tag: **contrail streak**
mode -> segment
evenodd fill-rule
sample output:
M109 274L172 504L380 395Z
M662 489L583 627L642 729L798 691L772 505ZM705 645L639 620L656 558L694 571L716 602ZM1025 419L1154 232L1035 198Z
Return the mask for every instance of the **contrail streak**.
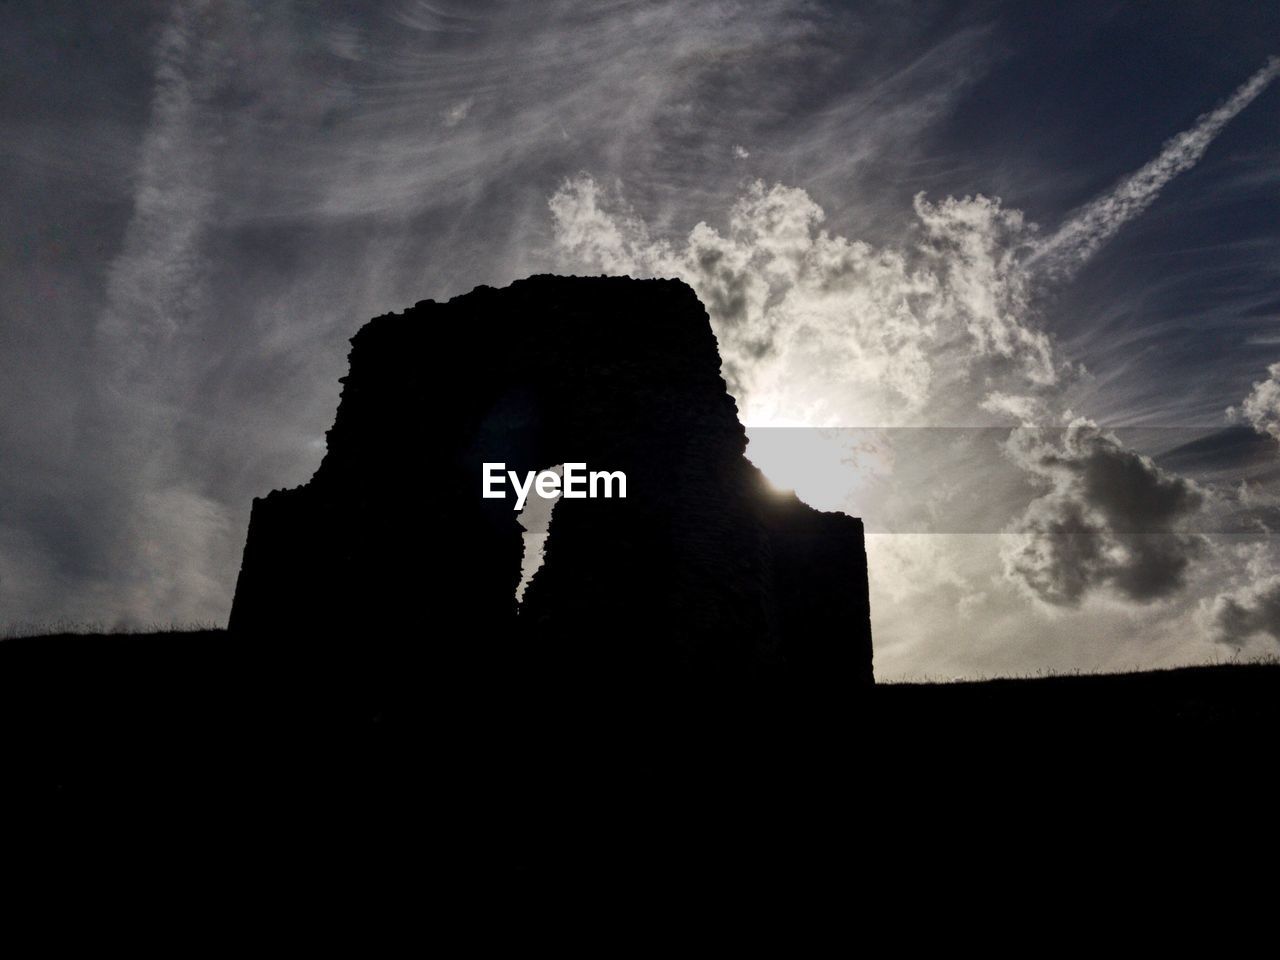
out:
M123 248L112 264L108 275L107 306L97 328L100 346L109 354L102 359L127 384L161 358L154 354L166 346L178 326L188 321L202 281L199 248L212 200L208 159L202 155L199 88L201 16L208 4L203 0L175 4L170 21L159 37L150 123L141 146L133 213L124 237Z
M1224 127L1259 95L1280 73L1280 58L1272 57L1220 107L1199 117L1194 126L1167 141L1159 155L1141 168L1123 179L1107 193L1083 206L1060 227L1058 231L1043 242L1025 264L1036 269L1049 280L1069 279L1087 260L1127 222L1143 212L1157 197L1164 186L1176 176L1194 166Z

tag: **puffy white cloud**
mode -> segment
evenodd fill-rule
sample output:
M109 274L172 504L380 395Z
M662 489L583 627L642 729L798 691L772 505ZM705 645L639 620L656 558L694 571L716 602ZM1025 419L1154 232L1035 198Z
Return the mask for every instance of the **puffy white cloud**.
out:
M751 426L946 426L1015 421L1008 459L1040 492L1002 536L881 537L872 571L879 668L907 669L926 645L932 658L1007 667L1006 647L1025 634L1026 598L1033 597L1044 638L1037 656L1059 664L1131 666L1122 656L1158 657L1170 664L1205 655L1210 633L1191 627L1191 603L1229 575L1233 560L1194 529L1231 504L1194 482L1162 469L1089 420L1072 418L1063 386L1084 368L1065 365L1037 320L1033 304L1056 282L1067 280L1124 225L1147 209L1168 182L1197 163L1217 134L1280 73L1273 59L1221 106L1166 143L1155 158L1042 237L1020 212L985 196L913 201L914 218L898 242L875 244L823 230L824 212L805 189L754 182L739 196L722 223L699 222L684 236L654 229L618 195L584 174L565 182L552 200L556 242L565 264L576 271L678 276L690 283L706 305L720 343L725 372L753 439L749 453L780 483L824 509L876 510L902 496L937 496L949 530L972 526L955 518L971 497L1009 496L1014 511L1027 488L953 453L952 446L979 448L980 437L889 444L912 452L933 446L929 467L855 449L843 432L783 431L768 437ZM991 647L974 638L965 652L935 643L959 617L979 610ZM1245 405L1254 426L1280 424L1280 372ZM1088 625L1061 615L1091 596L1113 601L1091 604ZM911 584L925 585L905 602Z
M1116 437L1085 418L1074 418L1063 431L1026 426L1015 429L1005 447L1007 455L1048 492L1033 500L1007 537L1004 546L1005 574L1047 604L1076 607L1090 592L1105 588L1128 601L1147 602L1168 597L1184 587L1190 563L1205 551L1204 537L1187 531L1187 523L1205 503L1205 493L1192 481L1161 470L1148 458L1125 448Z
M1280 442L1280 363L1273 363L1268 368L1268 377L1261 381L1254 382L1252 389L1238 410L1233 407L1227 410L1227 417L1233 420L1243 418L1259 433L1269 435Z
M1022 212L1002 207L1000 200L983 197L948 198L934 205L917 193L914 206L930 242L921 248L943 278L939 308L964 325L976 354L1021 360L1026 378L1035 385L1052 385L1057 379L1048 336L1030 326L1028 302L1032 278L1019 259L1020 249L1035 229L1024 222Z
M1071 276L1124 224L1145 210L1172 178L1195 165L1218 133L1280 73L1280 61L1272 59L1227 101L1168 142L1158 156L1072 216L1045 241L1019 211L982 195L930 202L922 193L914 197L915 235L897 247L876 246L822 230L824 211L804 189L755 181L730 208L724 233L702 220L680 241L653 237L643 219L585 174L566 181L551 200L556 242L566 262L611 273L678 276L690 283L706 304L720 342L725 373L749 423L801 421L814 425L919 423L935 398L946 392L951 408L1010 413L1004 399L1057 386L1063 372L1047 335L1036 326L1030 300L1038 284ZM980 381L996 399L984 404L965 389Z
M858 424L885 425L920 422L940 382L965 382L980 364L1032 390L1053 384L1058 378L1049 338L1029 321L1029 276L1018 266L1017 253L1033 230L1018 211L1003 208L999 201L980 196L932 203L917 195L915 243L898 248L879 247L822 230L823 210L803 189L755 181L729 209L725 233L701 221L679 242L652 236L646 222L587 174L565 182L550 200L557 245L571 269L643 276L677 276L689 282L707 307L720 344L725 373L749 423Z

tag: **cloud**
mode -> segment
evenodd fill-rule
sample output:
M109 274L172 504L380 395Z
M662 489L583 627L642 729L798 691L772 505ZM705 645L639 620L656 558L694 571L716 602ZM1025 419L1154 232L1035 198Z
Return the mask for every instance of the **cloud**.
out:
M1019 422L1008 445L1014 469L1040 491L1003 536L922 540L935 563L883 563L876 574L878 649L897 650L891 637L917 618L918 602L904 613L899 579L920 577L932 586L934 628L951 637L954 621L982 607L984 624L999 616L1005 645L1024 633L1027 596L1045 617L1099 595L1122 602L1092 606L1090 626L1058 627L1035 655L1054 662L1115 663L1122 652L1171 662L1208 642L1204 631L1167 636L1160 625L1187 620L1191 577L1202 589L1225 571L1210 561L1211 543L1195 529L1227 502L1190 479L1162 469L1092 422L1063 412L1082 367L1064 365L1036 310L1123 226L1149 208L1171 178L1195 165L1224 126L1266 88L1280 68L1273 60L1220 107L1168 142L1157 157L1071 216L1047 240L1014 208L984 195L934 200L917 193L907 223L890 212L877 218L895 230L871 237L828 228L824 209L814 200L823 181L819 167L807 167L814 191L760 180L743 189L722 216L672 230L670 209L643 216L623 199L621 183L580 175L564 182L550 201L561 262L575 271L678 276L690 283L707 306L755 454L767 455L758 426L971 424L985 416ZM880 458L870 469L836 434L817 430L807 448L779 433L771 476L800 491L805 470L821 458L831 489L808 486L801 495L828 508L856 510L869 504L868 494L909 486L905 464ZM949 519L965 500L956 483L993 496L992 471L943 471L910 489L946 495L941 508ZM960 581L956 552L989 558L999 583L982 582L977 562ZM1011 655L993 648L980 653L995 665ZM1065 423L1067 428L1038 429L1034 423Z
M1048 336L1030 326L1028 309L1030 280L1018 258L1019 249L1035 228L1024 223L1022 212L1002 207L1001 200L983 197L947 198L936 205L928 203L922 194L916 194L915 209L932 243L924 249L939 269L945 271L946 297L940 307L955 312L972 338L976 354L1021 360L1028 381L1042 387L1056 383L1057 375Z
M1108 240L1125 224L1146 210L1173 178L1195 166L1224 127L1252 102L1280 73L1280 58L1271 57L1266 64L1233 93L1222 106L1199 117L1194 126L1167 141L1158 155L1138 170L1124 178L1108 192L1091 201L1066 220L1058 230L1041 244L1029 262L1053 279L1068 279Z
M1029 395L1013 395L998 391L992 391L982 400L980 407L985 411L1012 418L1023 424L1032 424L1043 421L1048 418L1048 406L1042 398Z
M1063 422L1061 387L1070 376L1031 307L1039 278L1020 260L1037 236L1020 212L984 196L914 201L913 242L885 248L824 230L824 212L803 189L753 181L730 207L723 230L699 221L682 240L659 237L625 200L584 174L563 183L550 201L561 257L576 270L681 277L691 284L708 309L730 384L751 437L750 455L777 481L823 509L898 508L903 517L916 515L894 499L912 473L917 497L947 492L958 505L941 504L943 527L967 499L955 483L1005 486L992 469L930 476L928 470L848 448L848 432L784 431L768 438L762 426L912 425L970 419L979 412L1019 423L1004 446L1009 459L1036 488L1049 488L1031 501L1000 543L1005 577L1051 607L1076 607L1095 591L1139 605L1171 597L1185 586L1192 563L1205 552L1205 538L1190 529L1208 496L1195 482L1164 470L1088 420L1067 415L1068 428L1038 428L1034 423ZM914 438L910 432L894 434L895 445L925 455L939 468L963 439L981 450L982 434ZM825 486L804 478L821 461ZM806 448L790 433L813 433Z
M3 331L19 349L0 352L0 441L10 472L0 471L0 604L5 618L119 620L224 619L252 495L306 480L323 451L350 333L370 315L564 265L584 271L547 216L546 196L575 169L596 173L594 201L570 210L584 246L627 270L689 271L707 297L748 422L865 425L1042 422L1055 418L1064 371L1045 329L1079 350L1081 324L1096 323L1119 367L1139 355L1107 317L1131 290L1107 288L1102 308L1044 321L1031 309L1042 274L1026 260L1040 237L1007 202L944 195L1009 186L1005 196L1058 196L1051 169L974 163L973 145L1000 153L1004 107L973 86L1008 47L999 21L881 5L814 4L804 0L496 5L399 0L313 11L228 1L91 7L73 71L36 13L10 50L28 83L4 89L7 235ZM968 669L1095 666L1127 644L1149 658L1166 637L1151 626L1174 604L1138 608L1145 632L1127 632L1121 603L1027 637L1027 594L1002 575L998 536L928 534L897 563L875 563L877 654ZM981 442L912 430L863 451L845 436L812 431L773 446L806 498L859 512L877 497L901 496L900 529L1001 530L1030 498L1020 470L1005 462L993 477L994 431ZM1115 379L1164 398L1173 423L1186 400L1131 370ZM1271 262L1266 238L1231 252L1232 279L1247 254L1251 276ZM1251 309L1269 317L1273 286L1259 281ZM1180 296L1197 321L1236 321ZM740 179L747 167L771 184L755 199ZM1169 314L1141 322L1164 347ZM1094 391L1083 402L1096 417L1117 407ZM1235 288L1203 292L1217 304L1241 303ZM941 585L900 596L894 578ZM1044 130L1017 129L1033 145L1059 119L1046 115ZM1241 175L1268 168L1256 155L1239 161ZM957 632L960 608L984 615ZM1174 96L1197 96L1190 80Z
M444 122L446 127L452 127L456 126L466 118L474 105L475 101L473 97L469 97L454 104L447 109L444 114Z
M697 190L712 144L728 166L727 144L749 132L756 117L783 117L791 107L791 89L765 79L821 57L815 10L799 0L711 3L659 0L642 6L566 1L492 7L447 0L434 4L388 0L362 18L358 27L345 25L328 31L342 68L318 74L306 89L292 73L283 77L284 92L268 91L264 97L302 121L318 111L325 136L316 140L314 126L301 123L297 143L282 138L270 145L280 155L259 171L274 186L240 214L248 218L323 213L326 217L392 216L439 207L446 199L478 205L490 190L524 192L568 155L606 167L624 164L633 169L660 152L682 191Z
M108 305L97 325L98 343L113 374L129 380L136 368L154 361L154 352L193 317L204 285L201 243L214 198L200 114L201 88L207 83L206 65L201 63L200 18L206 3L191 2L175 4L172 17L158 39L150 123L141 146L133 207L122 250L110 267L108 282Z
M1276 552L1270 536L1236 543L1229 551L1233 569L1211 598L1200 603L1200 622L1213 642L1231 647L1238 651L1249 649L1256 653L1274 652L1273 641L1280 641L1280 574L1276 573Z
M730 207L724 232L702 221L679 242L653 236L647 224L620 198L584 173L563 183L550 200L560 258L572 269L645 276L677 276L691 284L707 308L720 345L725 374L748 423L798 423L814 426L903 423L922 417L934 398L937 381L962 382L981 368L985 381L1003 375L1029 390L1054 385L1059 375L1049 337L1030 322L1028 278L1017 266L1016 250L1034 230L1020 214L983 195L930 203L922 195L915 198L915 244L884 248L823 230L824 212L804 189L754 180Z
M124 623L147 620L220 621L231 596L226 579L241 537L224 505L205 493L201 480L182 464L186 409L181 384L189 382L198 363L190 347L208 317L211 297L207 255L208 235L216 220L212 157L214 146L204 112L224 73L218 34L207 0L176 3L156 41L150 117L139 152L131 214L120 250L107 269L105 305L93 331L94 370L80 424L85 460L95 466L94 486L61 504L61 510L76 517L93 552L91 582L81 588L94 595L93 617Z
M1186 587L1193 564L1206 553L1207 540L1192 528L1207 512L1231 507L1191 480L1163 470L1091 421L1064 412L1066 387L1082 369L1063 364L1033 307L1056 283L1070 278L1122 226L1146 210L1172 178L1195 165L1224 126L1262 92L1280 70L1274 58L1218 108L1166 143L1158 156L1073 215L1045 240L1018 210L981 195L931 201L918 192L903 240L879 245L829 232L823 210L803 188L754 181L737 197L720 227L701 220L683 238L657 233L619 194L584 174L563 183L550 202L562 262L608 273L678 276L690 283L706 305L721 348L726 378L739 403L757 457L771 452L751 427L967 423L977 412L1020 423L1005 446L1010 461L1041 490L1001 540L1004 579L1050 607L1077 607L1095 592L1140 605L1170 598ZM806 458L791 450L770 475L828 508L855 509L871 489L892 489L901 465L871 464L840 446L843 437L818 433ZM1280 383L1267 381L1244 404L1251 423L1280 424ZM817 491L795 474L819 454L832 463L827 486ZM1069 422L1066 430L1036 428L1045 422Z
M1254 382L1251 392L1246 396L1239 409L1233 407L1227 408L1227 417L1231 420L1243 418L1260 434L1268 435L1280 442L1280 362L1269 365L1267 379Z
M1216 641L1239 648L1244 647L1251 638L1263 633L1280 642L1280 576L1269 576L1235 593L1220 595L1212 604L1212 617Z
M874 23L852 32L855 14L797 0L594 4L578 0L487 8L452 0L391 0L299 16L295 6L179 0L164 5L95 5L71 70L46 16L19 13L19 67L33 82L4 89L6 240L4 333L21 347L0 355L0 445L21 471L0 472L0 600L6 617L35 621L66 616L107 620L222 619L228 606L251 497L304 480L316 466L337 398L348 336L371 315L551 268L546 194L562 177L583 166L622 176L659 224L674 210L717 209L744 167L731 147L742 144L762 170L830 157L828 142L879 159L882 132L906 151L921 125L893 122L908 103L954 81L956 59L977 64L978 34L903 86L884 91L880 82L951 32L945 23L921 36L915 16L892 14L902 28L890 42Z
M1045 603L1065 607L1078 606L1089 593L1106 588L1125 600L1144 603L1168 597L1184 586L1190 564L1205 551L1204 537L1185 531L1186 523L1203 505L1206 495L1193 481L1163 471L1148 458L1126 448L1112 435L1085 418L1075 418L1062 431L1026 426L1015 429L1005 447L1006 455L1048 491L1034 500L1007 535L1003 551L1006 575Z

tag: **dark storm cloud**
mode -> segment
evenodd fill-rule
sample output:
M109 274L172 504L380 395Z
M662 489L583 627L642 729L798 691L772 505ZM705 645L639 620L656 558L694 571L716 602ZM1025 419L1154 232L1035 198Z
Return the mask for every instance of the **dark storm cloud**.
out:
M1236 647L1243 647L1254 636L1265 635L1280 642L1280 577L1270 577L1237 593L1218 596L1212 607L1213 621L1217 641Z
M1189 565L1205 551L1205 539L1184 529L1204 503L1205 495L1193 482L1161 470L1150 459L1125 448L1116 437L1079 418L1061 432L1025 427L1015 430L1005 449L1009 457L1049 491L1031 503L1014 527L1005 558L1007 571L1047 604L1077 606L1091 591L1108 588L1130 601L1148 602L1169 596L1185 586Z

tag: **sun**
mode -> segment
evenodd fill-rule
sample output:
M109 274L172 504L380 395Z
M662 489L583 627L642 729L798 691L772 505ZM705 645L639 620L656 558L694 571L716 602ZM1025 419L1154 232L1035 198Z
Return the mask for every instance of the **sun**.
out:
M753 425L746 428L748 439L747 457L762 471L771 485L780 492L793 492L804 502L818 510L856 512L860 496L870 482L884 470L885 460L877 430L808 426L796 423L774 422L767 425Z

